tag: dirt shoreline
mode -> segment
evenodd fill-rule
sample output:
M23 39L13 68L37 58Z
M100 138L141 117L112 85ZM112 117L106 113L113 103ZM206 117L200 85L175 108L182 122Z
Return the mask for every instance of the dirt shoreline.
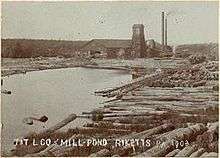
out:
M28 72L35 71L40 71L52 69L71 68L78 67L89 64L92 65L95 63L87 59L67 58L21 58L17 59L9 58L2 58L2 60L1 77L12 76L10 75L19 74L24 74Z
M35 71L39 71L53 69L67 68L82 67L96 69L117 70L128 72L133 68L131 67L141 67L147 69L151 71L155 68L154 62L157 62L158 68L172 68L181 65L186 62L184 60L176 59L159 60L157 59L141 59L133 60L111 59L96 59L74 58L69 58L49 57L40 57L36 58L2 58L1 71L1 77L10 76L10 75L19 74L24 74L27 72Z

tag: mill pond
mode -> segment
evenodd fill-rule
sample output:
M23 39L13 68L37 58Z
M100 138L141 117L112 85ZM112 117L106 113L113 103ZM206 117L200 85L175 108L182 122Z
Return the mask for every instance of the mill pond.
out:
M6 89L11 91L12 95L2 94L1 108L2 122L2 150L10 150L13 146L13 140L26 134L32 131L38 131L50 127L66 117L69 114L74 113L79 115L84 111L89 111L99 106L103 106L99 104L106 100L105 98L95 96L93 91L109 87L113 87L127 81L131 80L131 75L118 70L113 70L91 69L77 67L79 68L71 68L50 70L29 72L25 74L16 74L8 77L4 77L4 83L1 89ZM45 123L35 123L31 126L23 123L23 119L26 117L38 117L44 115L48 117L48 121ZM90 120L84 119L77 119L64 128L82 125L85 122Z

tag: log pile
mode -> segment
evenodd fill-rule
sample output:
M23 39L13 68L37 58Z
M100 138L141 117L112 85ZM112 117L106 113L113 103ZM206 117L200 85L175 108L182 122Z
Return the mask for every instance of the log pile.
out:
M130 92L142 87L146 86L153 87L196 87L205 86L209 80L218 80L218 62L208 62L200 63L198 64L181 67L170 69L165 69L156 71L154 74L148 75L143 76L133 80L131 82L121 86L109 89L98 91L95 92L96 95L110 98L111 97L115 97L119 99L120 99L125 95Z
M219 124L218 118L219 112L218 91L212 89L212 85L207 86L206 81L215 80L212 75L216 68L216 63L201 63L196 64L191 67L175 70L167 70L135 79L132 82L122 86L96 92L96 95L107 97L116 97L117 99L110 102L105 102L103 106L92 111L81 113L87 118L92 118L90 123L83 124L83 127L73 127L61 132L59 129L76 118L74 114L58 124L40 133L24 137L27 138L49 138L53 140L58 139L71 139L85 141L89 139L106 139L108 143L104 146L88 145L76 146L61 146L57 144L52 144L48 146L37 146L33 147L30 143L28 146L18 145L10 156L87 156L96 157L119 156L124 156L128 157L132 156L153 157L204 157L209 156L218 157L218 134Z

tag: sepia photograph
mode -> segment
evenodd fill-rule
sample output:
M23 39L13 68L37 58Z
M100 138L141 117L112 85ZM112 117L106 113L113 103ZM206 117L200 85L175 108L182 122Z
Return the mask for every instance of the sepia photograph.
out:
M1 157L214 157L218 158L219 134L219 5L219 1L8 1L1 2Z

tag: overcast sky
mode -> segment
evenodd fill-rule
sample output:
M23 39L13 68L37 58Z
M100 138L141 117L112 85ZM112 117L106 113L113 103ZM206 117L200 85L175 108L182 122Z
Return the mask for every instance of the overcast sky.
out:
M2 38L17 38L40 39L52 39L75 40L89 40L95 38L119 38L124 39L131 38L132 33L131 30L133 24L138 23L143 23L145 26L145 38L147 39L152 38L161 43L161 11L165 11L169 12L168 19L168 42L172 44L193 43L218 42L218 2L2 2Z

